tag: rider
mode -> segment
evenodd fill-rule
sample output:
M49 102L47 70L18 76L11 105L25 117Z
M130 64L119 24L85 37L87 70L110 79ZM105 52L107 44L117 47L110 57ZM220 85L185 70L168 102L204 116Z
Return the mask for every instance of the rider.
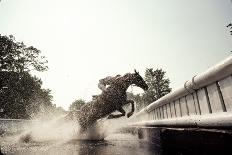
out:
M112 76L108 76L105 78L99 80L98 87L100 89L103 91L105 91L108 85L110 85L116 81L116 79L120 77L122 75L117 75L113 77Z
M115 82L117 79L118 78L122 76L118 74L119 75L113 76L108 76L104 78L99 80L98 87L101 91L105 91L107 87L108 86ZM94 100L95 99L97 98L97 95L94 95L92 96Z

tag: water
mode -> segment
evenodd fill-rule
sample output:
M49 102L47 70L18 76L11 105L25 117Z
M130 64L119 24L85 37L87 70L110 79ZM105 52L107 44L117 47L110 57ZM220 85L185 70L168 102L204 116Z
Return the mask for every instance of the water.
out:
M38 142L20 143L9 143L9 141L5 140L1 142L2 151L4 154L15 155L31 155L29 154L38 155L42 154L55 155L62 155L66 154L71 155L73 154L78 155L143 155L147 155L160 154L158 150L154 148L154 144L151 145L150 143L140 140L136 136L129 134L123 134L117 133L119 134L112 134L106 137L105 140L81 140L75 139L61 142L57 141Z
M148 155L159 154L159 149L155 148L155 144L151 144L145 141L138 139L137 135L128 134L124 133L119 133L118 129L127 125L129 119L102 120L95 126L91 128L84 134L79 134L79 127L77 122L71 121L66 121L62 120L62 117L56 117L56 118L44 120L38 120L31 124L25 123L25 125L21 124L20 125L22 129L20 133L15 134L7 134L1 137L0 138L0 142L1 150L4 154L15 155L45 154L52 155L66 154L73 155L71 154L84 155L124 155L142 155L140 154ZM18 124L15 128L19 128Z
M138 138L138 133L134 131L134 135L129 133L123 133L119 131L127 132L124 130L119 130L127 125L129 119L104 120L100 121L96 126L90 129L84 134L80 134L79 127L77 123L72 121L60 121L60 117L55 119L44 121L37 121L31 124L27 123L23 125L22 123L16 125L17 129L21 126L21 129L17 130L11 130L10 127L15 126L5 123L4 129L8 129L12 133L2 134L0 136L0 144L1 152L7 155L41 155L61 155L65 154L72 155L131 155L147 155L170 154L214 154L211 149L202 151L203 150L195 147L192 148L187 145L185 146L182 140L181 146L184 146L181 148L175 148L165 147L160 144L156 141L149 142ZM20 130L20 133L15 132Z

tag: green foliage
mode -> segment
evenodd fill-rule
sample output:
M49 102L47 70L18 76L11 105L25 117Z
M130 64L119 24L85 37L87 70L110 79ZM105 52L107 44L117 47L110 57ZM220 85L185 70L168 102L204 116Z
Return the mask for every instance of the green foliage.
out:
M147 68L145 72L145 80L149 87L149 88L143 95L143 99L146 105L151 103L157 100L163 96L167 94L171 91L171 88L169 87L170 81L168 78L165 78L165 74L166 72L161 69L158 69L154 70L151 68Z
M81 99L77 99L79 100L76 100L70 105L69 110L72 111L80 110L81 106L87 103L83 100Z
M127 99L130 99L134 101L135 103L135 109L138 110L142 109L144 106L144 102L141 95L139 94L135 94L128 92L127 93Z
M127 92L127 98L132 100L135 101L137 111L138 110L140 110L145 107L149 104L157 100L163 96L167 94L171 91L171 88L169 87L170 81L168 78L165 78L165 74L166 72L161 69L158 69L154 70L151 68L147 68L145 72L145 80L149 87L147 91L142 94L138 94L134 95L135 94Z
M52 113L50 114L56 117L57 116L67 114L67 112L61 107L57 107L53 108L48 112Z
M46 67L47 60L45 60L45 57L40 55L41 51L32 46L27 47L23 42L16 42L14 37L12 35L8 37L9 36L2 36L0 33L0 71L8 71L21 72L34 70L39 71L44 71L48 69L47 65Z
M39 112L44 111L42 112L46 113L48 109L56 108L51 104L52 98L50 89L41 89L42 81L38 78L29 74L31 70L41 71L45 71L49 68L45 65L47 61L44 56L40 56L41 52L37 49L31 46L27 47L23 42L16 42L14 36L4 36L0 35L0 118L22 118L27 119L35 115Z
M29 73L25 72L18 73L14 72L2 72L4 71L0 72L0 106L4 111L0 113L0 117L3 118L22 118L26 119L31 117L40 111L41 111L41 107L48 107L52 105L51 103L52 97L50 93L50 90L41 88L42 82L41 80L35 77L32 77Z

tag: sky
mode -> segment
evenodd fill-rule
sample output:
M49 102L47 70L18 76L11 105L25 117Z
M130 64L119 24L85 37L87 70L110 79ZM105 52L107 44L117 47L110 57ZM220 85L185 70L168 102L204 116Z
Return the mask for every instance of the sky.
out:
M171 82L170 86L175 89L182 85L193 76L205 71L209 68L232 54L232 37L227 26L232 20L232 2L229 0L1 0L0 5L0 34L5 35L14 35L17 41L22 41L29 46L31 45L41 50L48 60L49 71L41 73L32 73L42 79L44 88L52 89L53 103L66 109L67 110L70 104L77 99L83 99L87 101L91 99L92 95L101 93L97 87L99 79L103 78L110 75L123 74L137 69L144 77L145 68L161 68L166 71L166 76ZM128 89L136 93L142 90Z

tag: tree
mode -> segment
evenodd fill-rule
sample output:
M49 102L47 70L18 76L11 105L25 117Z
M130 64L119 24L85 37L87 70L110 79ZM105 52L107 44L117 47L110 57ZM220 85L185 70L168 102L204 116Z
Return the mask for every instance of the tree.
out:
M141 94L135 94L128 92L127 93L127 99L130 99L134 101L135 103L135 109L137 110L141 110L144 106L144 104Z
M146 105L147 105L157 100L163 96L167 94L171 91L171 88L169 87L170 81L168 78L165 78L165 74L166 72L161 69L158 69L154 70L151 68L147 68L145 72L145 80L148 85L149 86L148 91L145 92L142 97Z
M25 72L20 73L12 72L8 72L4 71L6 72L0 72L0 107L4 110L0 114L1 119L2 118L21 118L26 119L30 118L34 116L39 112L43 112L46 113L48 108L48 107L52 107L52 102L51 104L52 97L49 89L43 89L41 88L42 82L41 80L37 78L30 75L29 73Z
M63 115L68 113L61 107L55 107L57 108L53 108L51 111L53 116L54 115L56 116L59 115Z
M34 70L42 72L48 69L46 65L47 61L44 56L40 56L41 52L37 49L32 46L27 47L23 42L16 42L14 36L2 36L0 33L0 109L1 107L0 117L7 118L22 118L26 119L31 117L42 110L43 108L46 109L53 107L52 102L51 104L52 98L50 89L41 89L42 81L38 78L30 74L30 70Z
M69 110L72 111L80 110L81 106L87 103L83 100L81 99L77 99L79 100L76 100L70 105Z
M45 71L49 68L46 65L47 61L44 56L41 56L41 51L32 46L27 47L23 42L16 42L15 38L11 35L9 37L7 36L2 36L0 33L0 71L6 71L21 72L25 71L28 72L32 70L41 71Z

